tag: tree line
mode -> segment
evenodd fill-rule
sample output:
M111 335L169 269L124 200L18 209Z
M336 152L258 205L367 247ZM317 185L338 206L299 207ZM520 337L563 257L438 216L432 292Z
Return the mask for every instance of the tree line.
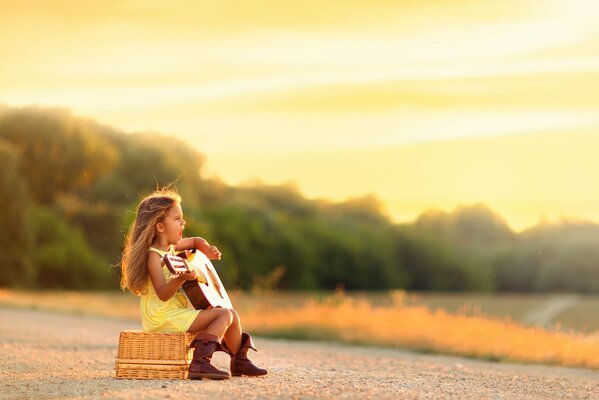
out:
M373 194L338 202L305 199L294 185L269 185L261 184L230 186L217 179L202 177L205 156L184 142L157 134L123 132L88 119L79 118L62 109L0 107L0 247L3 251L0 286L30 288L117 289L119 278L118 262L125 233L134 216L135 207L142 196L161 186L173 184L182 196L187 223L186 236L204 236L222 250L224 259L215 263L226 286L248 290L258 288L325 290L341 287L350 290L383 290L397 288L414 290L517 291L556 291L599 292L599 225L588 222L542 223L521 233L512 232L502 217L482 204L458 207L454 212L427 211L411 224L394 224L385 216L381 202Z

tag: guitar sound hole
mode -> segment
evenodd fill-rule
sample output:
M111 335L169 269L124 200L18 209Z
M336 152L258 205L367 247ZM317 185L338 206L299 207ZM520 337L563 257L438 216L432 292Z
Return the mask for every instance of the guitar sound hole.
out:
M218 282L218 278L217 278L212 270L206 265L206 269L208 273L210 281L211 281L215 288L215 289L221 298L225 298L224 297L221 292L221 288Z

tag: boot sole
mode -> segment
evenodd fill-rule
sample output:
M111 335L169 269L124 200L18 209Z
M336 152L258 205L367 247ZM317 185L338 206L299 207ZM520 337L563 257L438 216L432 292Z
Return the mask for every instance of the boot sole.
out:
M216 380L223 380L231 378L229 377L231 376L216 374L193 374L189 373L188 375L188 379L193 380L209 379Z
M250 377L259 377L268 375L268 373L264 373L264 374L253 375L239 374L232 374L232 376L237 377L243 377L241 376Z

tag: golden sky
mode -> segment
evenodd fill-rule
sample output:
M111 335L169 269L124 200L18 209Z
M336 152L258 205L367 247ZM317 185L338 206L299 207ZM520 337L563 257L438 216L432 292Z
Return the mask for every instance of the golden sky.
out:
M268 183L296 182L305 195L338 199L375 192L388 206L389 213L399 221L410 220L429 207L451 210L459 204L485 203L501 214L517 229L535 224L541 215L552 219L580 217L599 221L599 186L593 183L599 164L599 10L591 0L533 0L309 1L200 1L194 0L0 1L0 101L10 106L28 105L61 106L128 131L150 130L174 135L192 143L208 156L208 171L233 184L257 177Z

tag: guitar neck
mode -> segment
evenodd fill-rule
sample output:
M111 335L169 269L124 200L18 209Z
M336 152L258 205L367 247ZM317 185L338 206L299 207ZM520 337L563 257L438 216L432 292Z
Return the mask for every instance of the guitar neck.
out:
M171 273L178 274L188 272L191 270L187 263L187 262L184 258L177 256L168 254L164 256L163 260L165 264Z

